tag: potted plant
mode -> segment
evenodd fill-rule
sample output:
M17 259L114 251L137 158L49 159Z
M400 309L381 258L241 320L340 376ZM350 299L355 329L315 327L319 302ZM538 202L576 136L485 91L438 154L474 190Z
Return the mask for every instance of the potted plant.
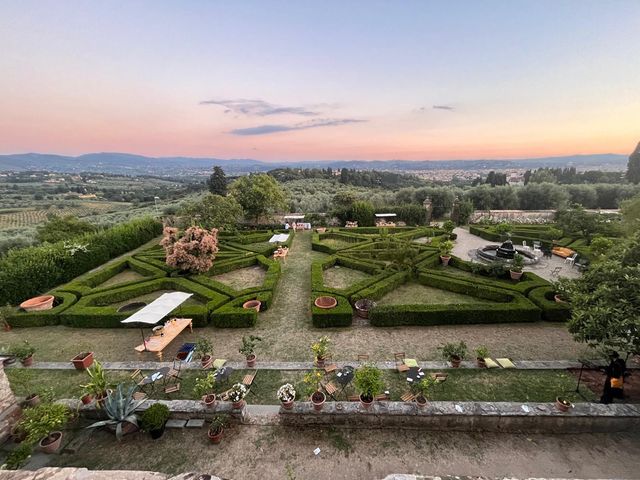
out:
M468 348L465 342L461 341L458 343L447 343L438 348L442 353L443 359L450 361L453 368L458 368L463 360L467 353Z
M315 362L318 368L323 368L325 363L326 358L329 356L330 350L329 346L331 342L327 336L322 336L319 340L311 345L311 349L314 354L315 358Z
M320 389L320 383L323 377L323 373L319 370L314 370L307 373L303 378L303 383L305 388L305 392L310 398L315 410L317 411L321 411L326 400L326 395Z
M207 434L211 442L215 444L219 444L221 442L226 424L227 424L227 415L215 415L211 420Z
M488 357L489 357L489 351L487 347L483 345L479 345L475 350L477 366L480 368L486 368L486 363L484 359Z
M520 280L523 274L524 260L524 256L518 253L514 255L513 261L511 265L509 270L511 279L514 280Z
M382 371L372 364L365 364L356 370L354 380L354 384L360 392L360 399L361 405L365 408L369 408L372 404L376 396L384 390L384 384L382 380Z
M414 384L413 388L416 394L416 403L418 407L422 408L426 407L428 399L433 388L437 383L436 379L430 376L426 376L425 378L415 384Z
M196 342L195 350L194 355L201 360L203 368L207 367L211 363L213 347L210 341L205 337L199 337Z
M239 353L243 354L246 359L247 367L251 368L255 366L256 360L256 356L254 352L257 342L262 341L261 337L253 335L247 336L242 336L242 345L239 350Z
M194 390L195 395L201 398L203 402L207 407L211 407L215 405L216 399L216 395L212 392L215 384L215 372L210 372L207 376L202 378L198 377L195 381Z
M443 265L446 266L448 265L451 258L451 253L453 249L454 244L450 240L446 240L439 244L440 258Z
M65 405L54 403L42 403L34 407L24 409L22 418L19 423L20 427L25 431L26 435L25 441L31 445L38 442L41 449L46 453L52 453L58 450L61 444L62 434L60 430L70 417L70 411Z
M244 384L240 383L235 383L231 388L229 392L229 398L232 403L233 409L242 409L245 404L244 398L248 392L247 388Z
M296 393L295 389L292 384L286 383L279 388L277 392L277 397L281 402L283 408L287 410L292 410L295 399Z
M76 369L81 370L85 370L91 366L94 360L94 352L81 352L70 360Z
M8 454L4 464L0 465L0 470L17 470L22 468L28 461L31 456L32 452L32 446L27 443L22 443Z
M146 401L145 399L139 400L134 400L133 395L137 386L125 387L125 384L118 384L115 390L110 393L106 398L104 402L104 408L109 419L94 423L86 428L93 428L105 426L115 427L116 438L120 441L125 434L132 433L138 429L137 417L135 411L140 405Z
M572 403L568 400L557 396L556 400L555 405L558 410L562 412L566 412L572 407L573 407Z
M35 352L35 348L25 340L22 344L12 347L11 352L16 358L18 358L25 367L31 366L33 362L33 356Z
M87 369L86 371L90 378L90 382L84 385L81 385L84 393L83 398L86 397L83 403L90 403L91 398L95 398L98 406L100 406L107 395L107 391L110 386L106 378L106 373L100 362L95 361L92 366Z
M158 439L163 435L166 423L170 416L170 411L168 407L161 403L155 403L145 410L141 416L141 423L143 430L148 431L153 439Z

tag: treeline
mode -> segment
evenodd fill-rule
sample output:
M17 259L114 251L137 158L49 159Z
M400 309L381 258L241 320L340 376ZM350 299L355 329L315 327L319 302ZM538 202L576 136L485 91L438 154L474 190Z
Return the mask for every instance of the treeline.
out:
M399 188L413 186L421 186L426 183L413 175L383 171L370 170L364 171L360 171L353 169L342 168L341 170L334 170L330 167L321 169L316 168L310 169L280 168L269 171L268 174L280 182L289 182L297 180L312 179L329 179L336 180L342 184L362 187Z
M18 304L28 298L43 293L56 286L65 283L119 255L134 249L158 236L162 231L162 223L152 218L148 217L139 219L98 232L76 237L72 240L19 249L10 250L0 261L0 305L11 304Z
M542 168L531 171L527 170L524 174L524 184L535 183L556 183L568 185L569 184L592 184L605 183L609 184L620 183L624 180L624 172L609 172L594 170L590 171L578 172L575 167L569 167L567 168Z

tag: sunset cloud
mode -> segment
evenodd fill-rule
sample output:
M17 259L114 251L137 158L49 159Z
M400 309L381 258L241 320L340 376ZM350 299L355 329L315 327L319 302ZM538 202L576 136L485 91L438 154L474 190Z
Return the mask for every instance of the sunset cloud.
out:
M338 126L356 123L366 122L366 120L350 118L344 119L320 119L289 125L285 125L281 124L277 125L262 125L258 126L231 130L229 133L233 135L249 136L254 135L263 135L282 132L309 129L323 127Z
M225 108L225 113L233 113L251 116L265 116L287 114L306 116L315 116L320 114L320 112L314 111L302 106L284 106L272 104L263 100L253 99L223 99L221 100L209 100L201 101L199 105L217 105Z

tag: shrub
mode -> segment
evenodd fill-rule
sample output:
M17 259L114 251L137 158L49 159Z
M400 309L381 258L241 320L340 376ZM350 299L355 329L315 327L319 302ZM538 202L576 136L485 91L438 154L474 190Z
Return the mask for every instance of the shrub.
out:
M159 430L163 428L170 416L170 410L166 405L159 403L155 403L145 410L141 416L141 423L142 429L146 431Z
M178 229L169 227L164 228L164 237L160 243L165 249L167 266L168 265L184 272L203 273L207 271L212 267L215 256L218 251L217 229L214 228L208 231L200 227L191 227L187 228L182 236L178 238Z
M366 364L356 370L354 378L354 384L357 390L361 392L361 395L364 399L371 400L383 391L385 386L382 377L382 370L371 364Z
M108 260L140 246L157 236L161 230L161 223L151 218L138 219L100 232L77 237L74 244L63 242L9 251L0 261L0 304L17 304L24 300L68 281L104 263Z
M49 292L56 297L53 309L41 311L25 312L18 308L7 309L5 314L6 320L12 327L36 327L52 325L56 325L60 323L60 314L76 302L77 296L73 293L61 291Z
M27 408L23 410L23 415L18 425L26 432L27 436L25 441L30 444L34 444L47 436L54 431L58 430L68 421L70 414L70 410L65 405L52 403L43 403L33 407Z
M337 295L331 295L337 300L337 304L334 308L328 309L323 309L315 306L314 302L317 297L327 295L326 293L316 292L312 292L311 299L312 322L314 326L320 328L349 326L352 324L353 312L352 308L348 300L344 297Z
M454 358L464 359L467 355L468 347L464 341L460 341L459 343L448 343L444 344L437 349L441 351L443 359L448 360Z
M556 322L566 322L571 316L570 304L565 303L557 303L554 298L556 292L552 286L542 286L529 291L528 298L542 310L542 319L547 321Z
M330 355L330 339L327 335L323 336L317 341L312 344L310 348L315 358L320 359L324 359Z
M28 460L31 456L33 450L32 445L24 441L8 454L4 464L0 466L0 470L17 470L26 464Z
M489 356L489 352L488 348L484 345L479 345L475 350L476 359L477 358L483 359Z

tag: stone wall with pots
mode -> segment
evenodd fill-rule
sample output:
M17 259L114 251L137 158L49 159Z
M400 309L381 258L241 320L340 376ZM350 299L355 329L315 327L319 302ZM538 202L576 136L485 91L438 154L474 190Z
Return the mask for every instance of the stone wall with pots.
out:
M357 428L395 428L452 431L522 432L539 433L555 433L620 432L640 429L640 405L620 404L605 405L589 403L577 404L567 413L559 412L553 404L532 403L526 404L528 411L523 410L521 403L461 402L431 402L424 408L418 408L417 405L401 402L376 402L367 410L363 409L358 402L326 402L322 411L316 412L310 402L297 402L291 410L280 409L280 423L289 426L330 425Z
M15 396L12 391L1 361L0 362L0 443L3 443L10 435L11 429L16 422L20 415L20 409Z

